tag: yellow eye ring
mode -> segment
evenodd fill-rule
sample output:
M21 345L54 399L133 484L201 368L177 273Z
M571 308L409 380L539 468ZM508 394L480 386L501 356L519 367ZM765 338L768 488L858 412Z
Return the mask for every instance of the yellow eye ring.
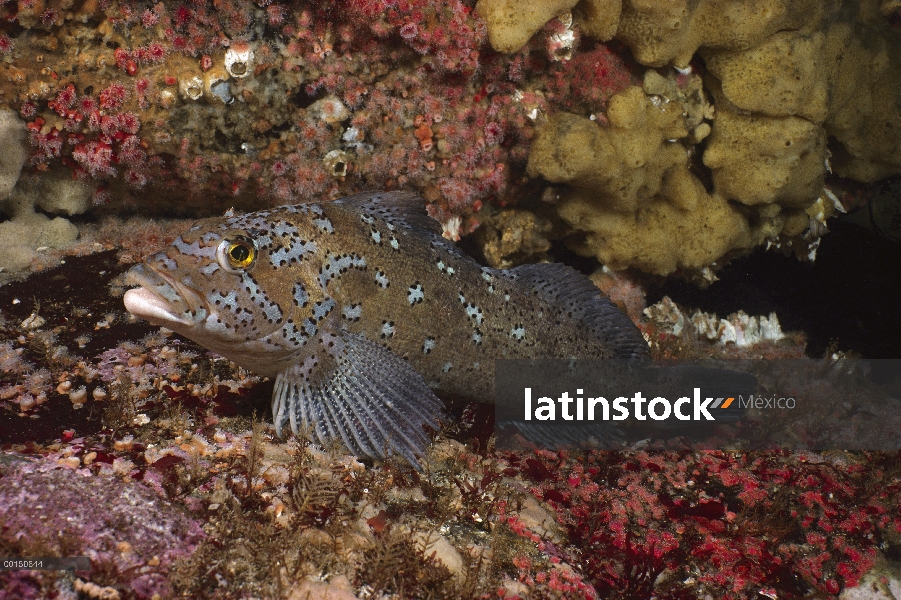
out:
M250 239L240 237L238 238L223 240L218 247L217 256L219 264L226 270L232 272L246 270L254 264L257 254L256 244Z

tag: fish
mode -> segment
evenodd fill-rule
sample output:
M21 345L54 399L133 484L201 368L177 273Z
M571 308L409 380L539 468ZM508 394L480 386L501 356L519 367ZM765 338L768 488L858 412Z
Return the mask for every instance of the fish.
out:
M323 203L305 203L199 221L170 245L129 270L126 280L137 286L124 294L125 307L134 315L169 329L259 375L275 379L271 409L276 433L307 431L321 444L337 439L356 455L379 459L398 454L415 466L431 441L428 430L436 430L445 411L441 397L493 403L494 360L505 358L648 358L649 346L631 320L580 272L558 263L531 264L503 270L482 266L442 236L440 225L426 214L424 200L412 192L366 192Z

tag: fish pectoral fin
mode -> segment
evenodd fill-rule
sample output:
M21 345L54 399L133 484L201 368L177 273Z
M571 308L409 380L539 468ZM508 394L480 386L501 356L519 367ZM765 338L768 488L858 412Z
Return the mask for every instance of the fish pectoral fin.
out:
M409 463L418 468L418 456L422 456L431 440L423 426L436 429L444 407L418 372L397 355L362 336L341 330L336 335L324 334L322 349L318 354L288 368L277 376L273 396L273 416L278 436L287 422L296 435L302 426L310 430L315 440L323 444L338 438L355 454L382 459L393 453L403 456Z

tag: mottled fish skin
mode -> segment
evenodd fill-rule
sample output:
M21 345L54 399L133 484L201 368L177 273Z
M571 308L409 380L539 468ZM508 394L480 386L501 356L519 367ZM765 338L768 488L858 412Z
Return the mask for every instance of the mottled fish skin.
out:
M169 246L129 272L132 282L144 287L126 294L126 306L134 313L171 329L263 376L278 377L274 407L277 429L289 421L296 432L298 420L316 420L324 410L320 437L342 437L355 452L378 456L384 454L371 446L395 434L382 426L378 403L386 402L391 410L415 410L423 414L415 423L434 425L441 408L436 399L411 397L392 398L411 394L378 379L392 377L412 381L406 387L427 396L412 380L418 378L437 393L491 403L495 358L572 358L647 357L647 345L634 325L583 276L562 265L531 265L504 271L482 267L439 236L437 224L423 213L423 200L406 192L359 194L330 203L287 206L250 214L202 220ZM248 268L232 268L222 250L237 239L256 247L256 258ZM382 431L363 438L342 430L343 426ZM362 423L351 413L360 401L369 406ZM426 442L411 440L412 453L420 452ZM397 448L407 456L411 448Z

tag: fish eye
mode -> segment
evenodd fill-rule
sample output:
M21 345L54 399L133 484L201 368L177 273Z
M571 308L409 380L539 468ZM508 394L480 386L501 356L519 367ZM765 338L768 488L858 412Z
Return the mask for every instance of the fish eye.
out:
M248 269L254 264L256 257L257 251L255 243L252 240L242 237L231 239L226 239L221 242L217 251L217 259L221 267L227 271L231 272L235 272Z

